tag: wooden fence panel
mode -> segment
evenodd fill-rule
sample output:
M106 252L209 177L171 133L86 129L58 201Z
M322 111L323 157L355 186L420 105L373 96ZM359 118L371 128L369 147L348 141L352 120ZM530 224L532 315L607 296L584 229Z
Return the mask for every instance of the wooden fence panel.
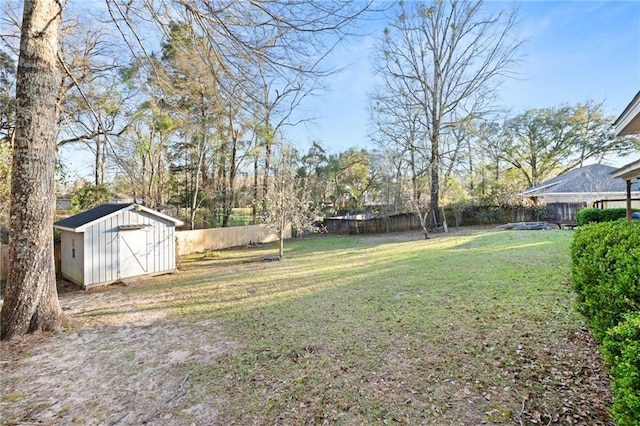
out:
M407 213L394 215L382 218L362 219L330 218L325 218L323 223L329 233L336 234L367 234L374 233L397 232L421 229L420 222L416 215Z
M461 210L454 210L450 208L444 209L448 227L463 226L488 225L498 225L517 222L530 222L544 220L538 216L547 210L528 207L505 208L490 206L468 206ZM418 217L411 213L404 213L382 218L361 219L347 218L325 218L323 222L329 233L340 234L360 234L394 232L398 232L421 229Z
M182 231L176 231L176 250L178 256L210 250L217 250L246 245L252 243L265 243L279 240L276 233L264 225L250 225L248 226L243 226ZM285 233L285 238L291 238L291 227L288 227Z
M551 203L547 204L547 216L546 221L553 223L576 223L576 219L577 211L583 208L587 207L586 203L580 202L574 203Z

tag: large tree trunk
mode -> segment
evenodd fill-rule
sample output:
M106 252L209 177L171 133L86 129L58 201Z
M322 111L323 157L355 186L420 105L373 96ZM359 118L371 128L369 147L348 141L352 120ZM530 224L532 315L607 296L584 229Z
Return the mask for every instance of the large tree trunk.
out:
M10 220L9 270L5 298L1 313L0 338L5 339L39 330L53 331L60 327L63 317L57 296L53 250L53 226L55 204L54 185L56 149L56 95L60 82L60 76L56 64L58 37L62 9L61 2L54 0L25 0L17 77L16 93L17 105L15 144L13 154Z
M279 221L279 228L278 232L279 244L279 253L278 258L280 261L283 260L284 252L284 241L285 225L286 221L284 215L285 214L283 214ZM283 197L286 194L282 194Z
M231 142L231 149L229 163L229 173L227 182L227 195L224 207L223 227L227 227L236 201L235 184L237 172L237 152L238 148L239 132L233 129L233 123L230 123L230 127L229 131Z
M265 212L267 211L267 199L269 188L269 172L271 156L271 138L269 137L265 142L265 162L263 174L262 191L262 211Z
M430 175L431 179L430 192L430 203L429 210L433 212L434 220L433 227L437 227L440 222L439 206L440 194L440 182L439 178L440 174L440 161L439 136L436 132L431 139L431 154Z

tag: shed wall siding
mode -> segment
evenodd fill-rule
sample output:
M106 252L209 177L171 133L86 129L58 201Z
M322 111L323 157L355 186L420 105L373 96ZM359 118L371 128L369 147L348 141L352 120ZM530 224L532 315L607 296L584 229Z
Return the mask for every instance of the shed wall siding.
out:
M167 271L175 269L176 262L175 259L175 228L172 224L155 221L150 234L151 239L150 244L150 254L152 254L149 259L151 269L155 272Z
M60 250L60 261L61 259L60 271L63 276L73 282L80 285L84 285L83 262L84 253L83 246L84 240L83 242L84 235L81 233L75 233L68 231L61 231ZM74 248L75 250L75 257L74 254ZM75 245L73 242L75 239Z
M139 224L150 225L146 232L147 238L148 255L147 260L148 273L157 273L175 270L175 227L173 223L159 219L145 212L128 211L127 213L131 215L131 224Z
M118 226L124 218L119 214L96 223L85 230L85 286L89 286L96 283L111 282L118 280L118 251L117 238Z
M133 276L130 271L124 271L122 263L123 255L128 248L125 246L127 238L135 238L137 243L144 244L147 248L145 257L140 259L145 274L151 274L175 270L175 256L174 227L173 223L158 218L145 212L139 212L132 210L127 210L98 222L86 229L85 234L84 286L89 286L97 284L113 282L126 277ZM148 225L144 232L121 230L117 228L122 225ZM147 237L145 242L136 239Z

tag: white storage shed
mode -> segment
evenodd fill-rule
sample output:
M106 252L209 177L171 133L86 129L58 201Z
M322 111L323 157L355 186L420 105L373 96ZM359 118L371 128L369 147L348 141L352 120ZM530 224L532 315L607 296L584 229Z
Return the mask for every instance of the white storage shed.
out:
M54 227L61 231L60 264L61 274L67 279L85 288L112 283L122 279L137 276L171 273L176 270L175 227L182 225L182 221L137 204L105 204L54 223Z

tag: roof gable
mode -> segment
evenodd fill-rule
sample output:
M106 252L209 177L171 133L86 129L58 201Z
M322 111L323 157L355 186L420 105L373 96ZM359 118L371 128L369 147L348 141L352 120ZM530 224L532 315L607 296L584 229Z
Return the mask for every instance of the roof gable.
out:
M67 230L75 232L82 232L86 228L96 222L114 215L124 210L128 210L135 209L140 211L144 211L152 215L168 221L173 222L177 227L184 223L179 220L163 214L154 210L132 203L124 204L107 204L101 205L67 218L61 220L54 223L55 228Z

